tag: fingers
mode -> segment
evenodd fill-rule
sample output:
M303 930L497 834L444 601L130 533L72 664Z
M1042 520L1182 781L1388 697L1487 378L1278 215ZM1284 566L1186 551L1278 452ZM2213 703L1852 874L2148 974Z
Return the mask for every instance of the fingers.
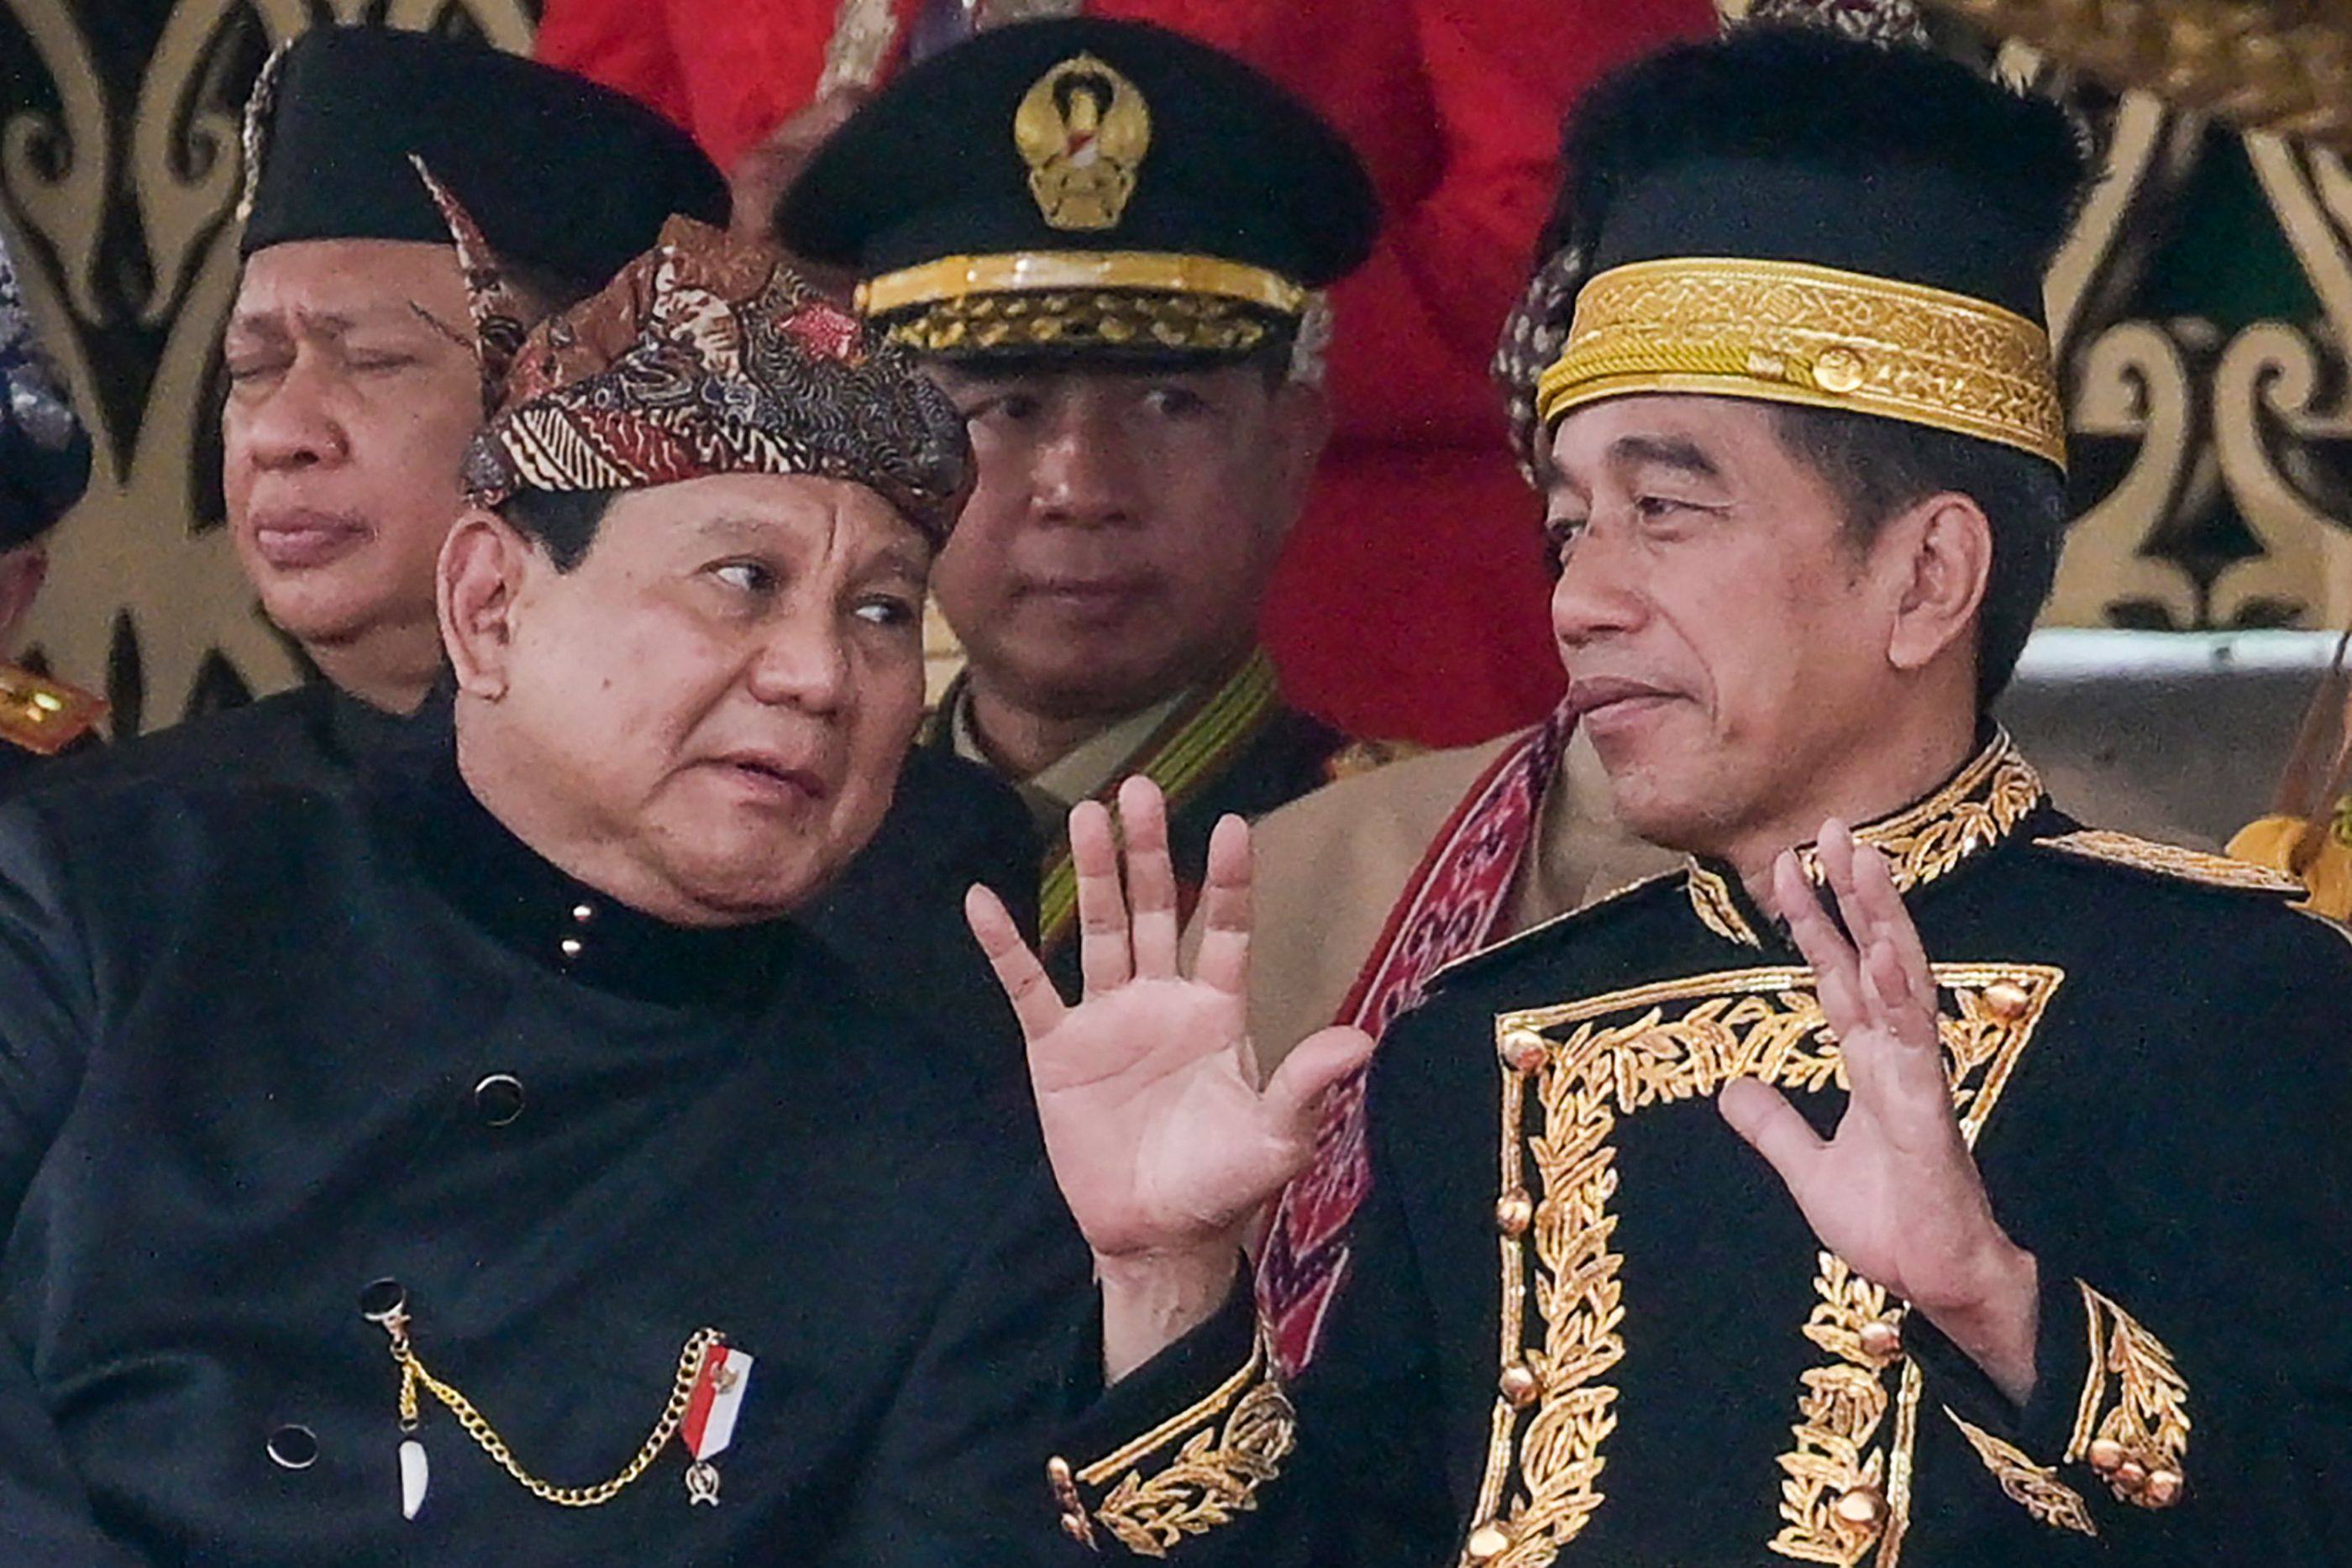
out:
M1363 1030L1340 1025L1321 1031L1300 1042L1284 1060L1263 1089L1262 1103L1282 1131L1303 1148L1311 1148L1328 1092L1368 1062L1375 1043Z
M1199 915L1203 933L1194 966L1194 978L1238 998L1246 996L1251 934L1251 854L1248 829L1240 817L1228 815L1218 822L1211 837Z
M1821 842L1822 862L1853 946L1861 956L1862 995L1873 1025L1914 1049L1931 1050L1936 1046L1936 987L1915 926L1903 904L1884 856L1873 847L1857 844L1841 822L1825 823Z
M1090 800L1073 808L1069 820L1069 841L1076 882L1080 945L1080 965L1085 995L1090 997L1117 988L1132 977L1129 914L1121 885L1114 831L1108 808Z
M1120 826L1126 851L1126 879L1134 974L1139 977L1164 978L1175 976L1181 935L1176 882L1170 852L1164 799L1153 782L1140 774L1124 779L1118 793Z
M1814 970L1817 992L1827 1028L1843 1040L1869 1026L1869 1018L1859 983L1858 956L1853 945L1830 918L1794 852L1785 852L1774 862L1774 900L1801 956Z
M1726 1083L1717 1097L1717 1107L1725 1121L1769 1164L1801 1204L1807 1179L1826 1145L1780 1091L1752 1078L1736 1077Z
M965 917L1013 1008L1026 1040L1034 1042L1059 1024L1066 1009L1036 956L1023 939L1014 921L994 892L976 883L966 894Z

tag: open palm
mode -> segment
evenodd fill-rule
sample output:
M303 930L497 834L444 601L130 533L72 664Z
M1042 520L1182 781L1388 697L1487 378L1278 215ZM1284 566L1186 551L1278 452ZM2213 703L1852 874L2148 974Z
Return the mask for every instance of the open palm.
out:
M1077 887L1084 997L1073 1007L1061 997L993 894L975 887L966 915L1013 1006L1024 1035L1047 1152L1065 1198L1094 1252L1106 1260L1201 1250L1234 1243L1253 1216L1308 1163L1325 1091L1364 1061L1372 1042L1358 1030L1328 1030L1303 1043L1261 1089L1245 1030L1250 906L1247 828L1228 817L1213 835L1201 913L1206 930L1191 975L1179 972L1180 920L1162 796L1141 777L1128 779L1119 793L1126 877L1108 810L1090 801L1071 812L1070 841Z

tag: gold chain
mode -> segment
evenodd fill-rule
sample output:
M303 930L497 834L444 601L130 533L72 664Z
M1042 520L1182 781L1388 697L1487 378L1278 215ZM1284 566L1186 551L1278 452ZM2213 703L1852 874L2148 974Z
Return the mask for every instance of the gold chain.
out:
M413 1433L420 1421L418 1385L449 1409L476 1444L523 1488L548 1503L580 1510L603 1505L640 1478L667 1446L683 1420L689 1400L711 1353L723 1345L724 1336L709 1327L699 1330L684 1345L667 1406L635 1457L617 1475L598 1485L583 1488L559 1487L536 1478L522 1468L491 1425L458 1390L431 1375L417 1357L409 1341L406 1313L397 1311L381 1321L391 1341L391 1354L404 1375L398 1401L401 1430Z

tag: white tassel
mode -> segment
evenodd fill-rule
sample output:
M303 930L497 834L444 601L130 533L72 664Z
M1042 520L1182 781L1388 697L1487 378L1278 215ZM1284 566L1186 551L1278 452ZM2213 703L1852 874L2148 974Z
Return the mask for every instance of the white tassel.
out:
M401 1442L399 1453L402 1491L402 1510L404 1520L415 1520L425 1500L429 1480L429 1467L426 1453L420 1442L411 1437Z

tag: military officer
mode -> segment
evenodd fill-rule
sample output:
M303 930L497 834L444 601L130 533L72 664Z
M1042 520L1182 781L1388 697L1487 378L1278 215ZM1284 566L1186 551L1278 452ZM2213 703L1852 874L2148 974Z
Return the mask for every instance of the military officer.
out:
M2273 873L2085 826L2053 807L2031 762L1987 716L2052 578L2063 524L2064 434L2039 292L2083 176L2064 117L1921 50L1779 26L1664 55L1614 79L1580 116L1528 392L1560 575L1551 603L1572 695L1620 820L1685 865L1422 978L1380 1043L1345 1028L1301 1042L1260 1092L1245 1065L1246 831L1220 830L1196 967L1180 976L1161 819L1145 781L1129 787L1125 881L1097 809L1073 821L1088 941L1087 999L1066 1008L984 898L973 920L1020 1004L1055 1169L1097 1259L1104 1395L1046 1469L1068 1533L1094 1550L1204 1562L1673 1564L2341 1561L2352 1347L2335 1322L2352 1276L2328 1236L2352 1199L2347 937ZM1434 886L1441 898L1529 831L1498 802ZM1242 1232L1292 1176L1255 1293L1234 1289Z
M921 711L924 577L969 488L969 446L952 406L907 362L755 248L682 218L609 287L530 335L466 465L467 503L441 557L437 601L456 688L406 745L368 750L351 789L177 774L26 796L0 816L0 1510L9 1562L263 1565L1019 1562L1003 1508L1062 1365L1034 1341L1085 1260L1073 1238L1008 1233L1035 1162L1033 1111L987 1051L923 1049L794 918L877 828ZM488 251L468 244L492 348L520 337Z
M42 584L48 563L44 539L53 526L79 498L88 482L91 457L88 436L38 346L6 244L0 241L0 659L7 655ZM35 760L96 744L92 727L104 713L104 704L87 693L19 667L0 664L0 790L28 775Z
M1172 801L1179 875L1197 883L1212 822L1227 811L1255 816L1323 782L1342 737L1285 706L1256 642L1257 612L1283 536L1297 516L1328 423L1316 371L1315 291L1349 272L1369 250L1378 218L1367 175L1343 140L1290 96L1234 58L1149 24L1076 18L1013 25L984 33L903 73L827 141L780 207L779 232L793 254L858 271L860 308L887 335L922 354L971 423L981 475L967 527L941 559L934 591L971 661L940 706L929 744L986 763L1022 785L1054 836L1044 875L1042 930L1050 962L1076 963L1074 885L1060 822L1074 802L1104 799L1130 773L1154 778Z

